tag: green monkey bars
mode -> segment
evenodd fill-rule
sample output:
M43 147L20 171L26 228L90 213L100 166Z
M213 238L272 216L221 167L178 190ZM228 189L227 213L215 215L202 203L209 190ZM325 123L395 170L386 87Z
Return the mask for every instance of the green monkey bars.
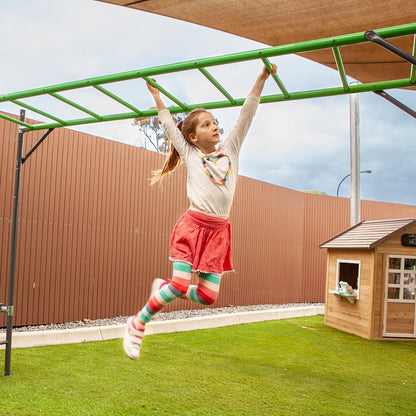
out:
M261 96L261 102L266 103L372 91L381 91L387 89L411 87L416 87L416 62L414 56L400 50L385 40L387 38L416 34L416 23L377 30L377 33L370 31L262 49L147 68L76 81L8 94L0 95L0 102L10 102L48 118L50 122L32 125L0 113L1 117L18 124L26 131L31 131L102 122L152 116L156 114L156 110L140 109L109 91L102 85L141 78L152 83L165 95L177 105L169 108L172 113L187 112L199 106L208 109L223 108L242 105L245 98L234 98L212 75L206 68L246 61L261 60L270 68L269 58L292 54L296 54L324 49L332 49L342 86L330 88L295 92L289 92L277 74L273 76L279 90L278 94ZM339 48L365 42L373 42L385 47L413 64L409 73L409 78L354 85L348 85L347 79ZM163 74L179 72L188 70L199 70L224 96L226 100L213 102L185 104L171 94L158 84L154 83L150 78ZM125 107L128 112L112 114L100 114L73 101L61 95L61 92L85 88L91 87ZM34 107L20 100L38 96L49 96L79 110L85 114L84 118L65 120Z

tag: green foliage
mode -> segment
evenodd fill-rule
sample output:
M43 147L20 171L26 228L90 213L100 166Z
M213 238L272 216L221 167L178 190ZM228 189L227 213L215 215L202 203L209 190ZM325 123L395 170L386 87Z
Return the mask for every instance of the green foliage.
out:
M132 123L132 125L137 126L139 130L144 137L144 143L143 147L147 149L147 142L149 142L155 151L165 154L169 152L169 143L165 135L164 128L163 130L162 125L158 116L153 116L151 117L135 118ZM186 115L182 113L178 114L171 114L176 124L185 118Z
M12 377L0 377L0 415L165 415L174 416L297 415L349 415L413 415L416 398L416 369L414 365L416 343L403 341L368 341L326 326L320 316L232 326L215 329L149 336L145 338L141 359L136 362L128 360L123 354L120 340L81 344L14 350L12 356Z
M149 142L155 151L165 154L169 153L169 143L162 125L158 116L153 116L151 117L135 118L132 123L132 125L137 126L140 132L144 137L143 145L141 147L147 148L147 142ZM175 124L177 124L185 118L187 114L183 113L179 113L177 114L172 114ZM223 134L223 129L219 127L220 134ZM218 120L215 119L217 123L218 125ZM150 108L152 109L156 107Z

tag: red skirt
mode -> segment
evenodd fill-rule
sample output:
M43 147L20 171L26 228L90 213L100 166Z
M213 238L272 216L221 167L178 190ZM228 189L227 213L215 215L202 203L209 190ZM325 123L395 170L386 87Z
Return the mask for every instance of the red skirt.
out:
M170 244L170 259L174 261L182 261L192 265L192 270L196 272L214 273L221 274L225 271L233 271L231 255L231 228L228 218L227 220L211 216L192 210L188 210L177 222L172 234Z

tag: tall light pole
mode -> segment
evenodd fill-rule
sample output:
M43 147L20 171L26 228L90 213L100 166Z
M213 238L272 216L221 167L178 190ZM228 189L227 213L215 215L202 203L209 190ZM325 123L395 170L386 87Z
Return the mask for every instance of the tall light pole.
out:
M336 196L338 197L339 195L339 190L341 185L344 181L345 180L352 175L351 174L351 173L347 175L342 178L338 185L337 190ZM361 173L359 174L364 173L368 173L368 174L372 173L372 170L364 170L359 172Z
M350 226L353 226L360 221L360 166L360 142L359 119L359 104L358 93L350 94L350 166L351 182L350 205Z

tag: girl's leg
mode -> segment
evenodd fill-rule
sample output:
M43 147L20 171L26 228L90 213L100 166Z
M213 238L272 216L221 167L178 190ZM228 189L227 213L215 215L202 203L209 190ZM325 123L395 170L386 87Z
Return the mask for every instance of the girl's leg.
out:
M150 298L148 302L145 306L139 313L137 319L138 323L144 325L149 322L154 316L157 313L167 304L178 298L183 297L187 293L192 276L191 265L183 262L175 261L173 264L173 276L170 282L162 286L156 294Z
M193 302L205 305L212 305L216 301L219 291L221 279L221 275L214 273L200 273L198 276L198 281L197 285L190 285L185 297Z
M183 262L173 262L173 275L172 280L168 283L163 285L155 294L151 296L149 300L142 310L128 320L126 331L123 342L123 347L127 356L132 359L138 359L140 355L140 349L145 328L145 324L149 322L165 305L177 299L182 297L187 293L192 276L191 265Z

